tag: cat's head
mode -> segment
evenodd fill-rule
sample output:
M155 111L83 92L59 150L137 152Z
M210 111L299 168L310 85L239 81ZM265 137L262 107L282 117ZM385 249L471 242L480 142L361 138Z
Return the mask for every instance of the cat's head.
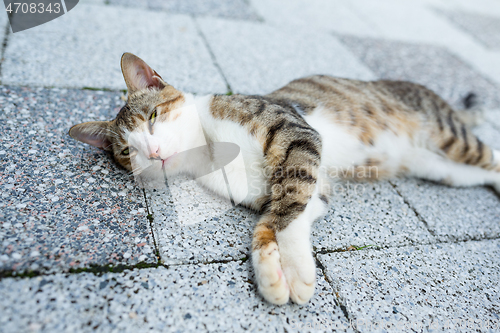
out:
M179 161L170 158L177 153L190 148L190 141L194 140L190 135L188 120L183 117L183 108L192 96L181 92L165 82L159 75L142 60L133 54L125 53L121 60L121 68L128 90L128 97L127 104L120 110L115 119L108 121L97 121L82 123L71 127L68 134L74 139L111 152L118 163L128 170L138 174L145 170L154 171L160 171L167 166L170 172L179 167Z

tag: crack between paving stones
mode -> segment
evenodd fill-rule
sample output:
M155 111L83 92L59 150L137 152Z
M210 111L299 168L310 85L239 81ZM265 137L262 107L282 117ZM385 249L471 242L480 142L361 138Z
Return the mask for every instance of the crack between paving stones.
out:
M221 75L226 85L228 95L232 95L233 93L232 89L223 71L216 58L215 54L214 54L206 37L202 31L201 27L200 27L196 17L193 15L191 15L192 20L193 19L194 23L199 35L208 51L213 62L215 66Z
M9 38L10 34L10 21L8 20L5 28L5 32L4 39L3 39L0 53L0 80L2 75L3 63L5 59L4 58L5 53ZM9 18L11 14L8 14ZM0 81L0 84L2 84L1 80Z
M246 256L238 259L226 259L206 261L190 262L169 264L140 262L133 265L125 265L121 264L115 265L110 264L106 265L88 265L90 267L72 268L68 271L52 272L28 271L18 272L11 270L0 271L0 281L5 278L32 278L40 276L47 276L59 274L68 274L91 273L98 276L107 273L120 273L127 270L142 269L164 267L167 269L174 266L205 265L214 264L223 264L233 262L245 262L250 258ZM343 252L347 252L342 249L342 251L337 250L315 251L314 253L314 257L316 261L317 267L321 269L324 276L327 281L334 290L333 283L326 274L325 268L318 259L317 255L322 254L329 254ZM441 242L425 244L417 244L412 246L438 245L441 244L456 244L474 241L495 240L500 240L500 237L494 237L477 240L466 240L458 242ZM412 245L403 245L399 246L386 247L389 248L403 248ZM351 251L353 252L371 250L370 249L363 250ZM376 250L380 250L382 248L376 248Z
M144 197L147 213L147 219L149 223L153 241L156 253L157 261L158 265L162 263L162 261L158 245L155 237L154 228L154 218L152 212L149 207L145 190L144 188L141 188Z
M391 246L376 246L364 249L358 250L347 250L346 248L342 248L330 250L315 250L316 255L332 254L336 253L353 252L353 253L363 251L378 251L386 249L400 249L408 247L415 247L433 245L458 244L470 242L479 242L493 240L500 240L500 235L496 235L498 236L480 238L480 239L476 238L457 240L443 241L439 241L427 243L407 244Z
M389 181L389 182L396 192L403 200L406 205L415 213L417 217L424 225L430 234L434 237L436 237L436 236L433 230L432 230L427 222L420 214L416 209L399 190L397 186L391 181Z
M335 295L335 299L334 299L336 304L341 310L345 317L347 321L349 326L356 332L359 333L360 331L352 325L352 319L351 319L348 311L343 301L338 292L334 286L333 282L328 276L326 273L326 269L317 256L318 252L313 252L314 257L316 262L316 266L320 269L322 274L325 279L325 280L330 286Z
M40 276L49 276L59 274L70 275L84 273L90 273L99 276L108 273L121 273L127 270L133 270L137 269L139 270L153 268L163 267L167 269L171 267L178 266L203 265L216 264L223 264L233 262L245 262L249 259L248 256L238 259L217 260L201 262L171 264L153 263L140 262L133 265L121 265L123 264L114 265L110 264L106 265L89 265L89 267L73 268L69 269L69 271L51 272L29 271L18 272L11 270L0 271L0 281L5 278L34 278Z

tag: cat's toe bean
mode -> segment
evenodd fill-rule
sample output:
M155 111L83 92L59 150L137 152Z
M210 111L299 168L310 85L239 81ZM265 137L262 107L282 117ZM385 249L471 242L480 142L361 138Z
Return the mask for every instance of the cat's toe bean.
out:
M264 248L254 251L252 257L259 293L268 301L274 304L284 304L288 302L289 298L289 287L286 280L286 277L281 268L278 248L276 243L271 243Z

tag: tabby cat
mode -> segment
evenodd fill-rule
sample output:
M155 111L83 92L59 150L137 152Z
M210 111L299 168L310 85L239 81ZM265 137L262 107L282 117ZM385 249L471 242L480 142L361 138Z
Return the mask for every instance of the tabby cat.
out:
M121 58L121 67L128 90L128 101L113 120L88 122L73 126L68 133L72 138L111 152L118 163L128 170L132 170L132 160L136 160L133 171L149 169L163 170L169 174L190 173L188 163L173 163L170 158L177 153L207 142L232 142L240 147L245 167L233 171L240 175L229 180L235 201L262 213L254 229L252 245L252 260L259 292L272 304L285 304L289 299L300 304L306 303L313 296L315 283L315 262L310 241L311 224L325 213L330 203L332 187L336 177L329 177L330 170L352 170L341 174L343 178L355 179L372 178L385 179L399 175L410 175L455 186L492 185L500 193L500 153L485 145L471 132L461 112L455 111L439 96L423 86L407 82L386 80L367 82L316 75L295 80L268 95L219 95L197 96L177 90L166 82L141 59L126 52ZM241 179L259 181L264 190L258 194L241 190ZM203 185L224 196L223 186L207 175ZM248 170L255 169L255 165L273 172L249 174ZM376 168L377 172L358 172L364 168ZM130 137L135 134L139 136L132 147ZM201 125L202 131L193 130L197 121Z

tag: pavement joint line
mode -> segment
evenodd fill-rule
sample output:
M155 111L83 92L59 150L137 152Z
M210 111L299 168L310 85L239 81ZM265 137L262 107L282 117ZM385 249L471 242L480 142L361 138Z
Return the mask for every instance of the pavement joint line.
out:
M389 184L393 187L396 192L403 200L406 205L415 213L417 217L424 225L429 232L433 237L436 237L435 233L429 226L429 225L425 219L420 214L416 209L409 201L399 190L396 184L393 183L393 181L389 181Z
M162 266L168 269L169 266L164 264L140 262L133 265L125 265L121 264L115 265L111 264L105 265L90 265L89 267L71 268L67 271L56 272L46 273L38 271L27 271L18 273L12 270L0 271L0 281L6 278L35 278L41 276L50 276L59 274L70 275L84 273L90 273L95 275L100 276L106 273L120 273L129 270L139 269L156 268Z
M398 249L410 247L427 246L431 245L452 244L458 244L472 242L479 242L493 240L500 240L500 235L495 237L473 238L468 239L444 241L439 241L426 243L410 244L404 244L392 246L375 246L364 249L358 250L347 250L346 248L342 248L331 250L321 250L315 251L315 256L319 254L321 255L338 253L349 252L355 252L369 250L374 250L378 251L388 249Z
M343 304L342 299L339 294L337 290L335 288L333 282L326 273L326 269L317 256L319 253L315 251L314 251L313 255L315 260L317 269L320 269L322 274L325 279L325 280L330 286L335 296L335 303L341 310L348 322L350 320L350 316L346 306ZM354 327L352 327L355 333L359 333L361 332Z
M227 94L232 95L233 91L221 67L218 62L216 57L213 51L210 46L210 45L197 20L196 16L192 15L190 16L193 20L196 28L200 37L203 41L208 51L213 62L215 67L217 68L221 75L226 85L227 91L228 89Z
M103 265L90 265L89 267L71 268L67 271L46 273L38 271L26 271L18 273L12 270L0 271L0 281L6 278L33 278L41 276L48 276L60 274L70 275L84 273L90 273L99 276L106 273L121 273L127 270L144 269L163 267L167 269L174 267L196 265L224 264L232 262L237 262L241 261L245 262L249 259L249 255L238 259L215 260L202 262L181 263L171 264L164 264L160 262L152 263L140 262L134 265L127 265L119 264L115 265L111 264Z
M144 198L145 203L147 212L148 212L147 217L148 222L150 226L153 241L156 253L157 261L158 259L158 264L161 264L162 260L161 258L161 254L159 250L155 236L154 229L154 218L152 212L151 212L147 201L147 197L144 189L143 187L142 191Z
M2 43L0 53L0 84L2 84L1 80L2 74L2 70L4 59L5 52L7 47L10 34L10 26L9 19L6 24L4 37ZM7 15L10 16L11 14Z

